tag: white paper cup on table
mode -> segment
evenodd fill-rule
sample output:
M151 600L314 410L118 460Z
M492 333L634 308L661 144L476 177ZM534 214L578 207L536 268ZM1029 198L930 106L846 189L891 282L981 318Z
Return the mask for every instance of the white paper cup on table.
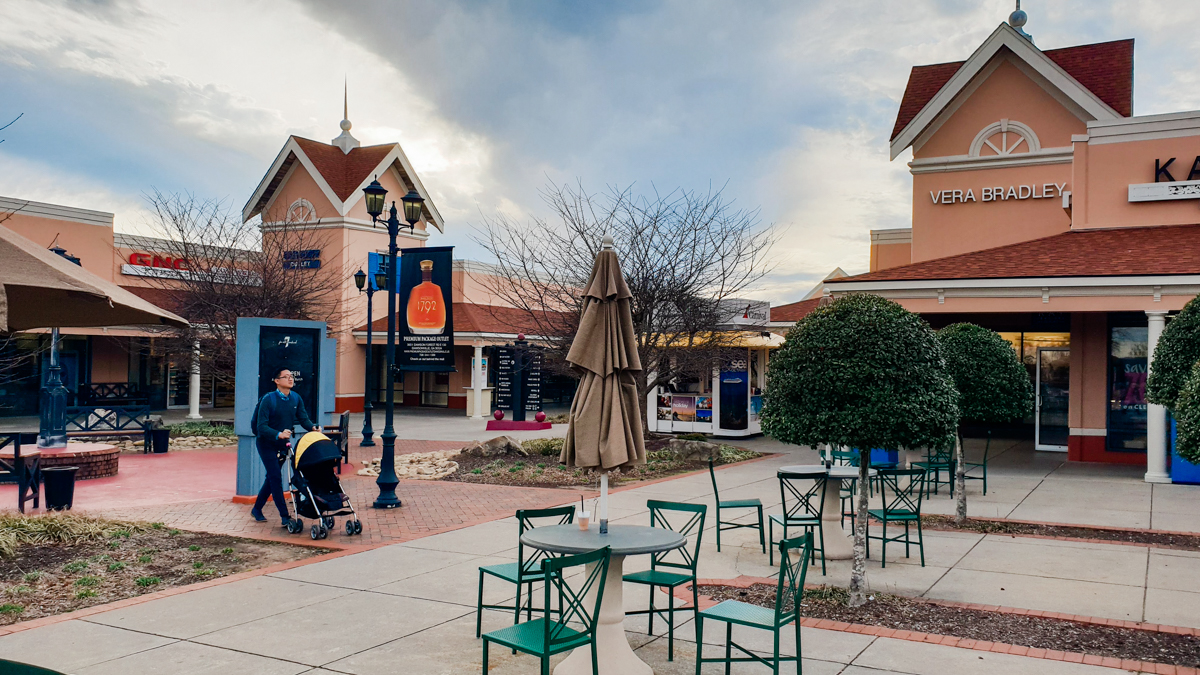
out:
M577 522L581 530L586 531L589 526L591 515L590 511L582 511L577 514Z

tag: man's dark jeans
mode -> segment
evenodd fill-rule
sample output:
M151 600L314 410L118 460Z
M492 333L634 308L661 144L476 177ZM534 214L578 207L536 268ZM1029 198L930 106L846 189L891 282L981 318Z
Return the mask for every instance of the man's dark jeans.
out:
M260 511L265 505L269 494L272 498L279 511L281 518L286 519L290 517L284 496L281 472L282 465L276 448L264 448L260 445L256 444L258 452L266 470L266 479L256 498L255 509Z

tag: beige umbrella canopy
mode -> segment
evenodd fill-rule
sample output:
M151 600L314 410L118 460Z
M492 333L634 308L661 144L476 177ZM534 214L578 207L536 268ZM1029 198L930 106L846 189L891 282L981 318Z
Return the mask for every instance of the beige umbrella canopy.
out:
M188 325L187 321L142 299L112 283L107 281L7 228L0 226L0 334L38 328L152 325L156 326L183 327Z
M570 466L599 468L603 471L645 463L646 456L638 395L633 373L642 369L633 328L630 304L631 294L622 274L610 237L606 236L583 295L583 307L579 327L566 359L583 373L572 406L561 461Z

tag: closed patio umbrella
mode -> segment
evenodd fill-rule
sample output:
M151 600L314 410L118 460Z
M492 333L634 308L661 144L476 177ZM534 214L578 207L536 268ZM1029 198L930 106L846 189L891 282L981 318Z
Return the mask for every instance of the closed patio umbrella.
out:
M583 373L572 404L566 438L560 460L569 466L598 469L601 473L601 500L599 517L602 532L607 530L607 505L608 471L617 468L644 464L646 456L638 395L634 374L642 369L638 354L630 306L631 294L622 274L610 237L606 235L583 294L583 305L579 327L566 360Z

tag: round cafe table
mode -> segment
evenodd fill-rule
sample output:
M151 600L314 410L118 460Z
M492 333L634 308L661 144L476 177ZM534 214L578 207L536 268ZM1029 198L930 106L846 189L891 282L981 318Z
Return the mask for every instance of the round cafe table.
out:
M780 479L789 478L818 478L822 475L826 481L822 514L824 537L824 557L828 560L841 560L853 558L853 538L844 534L841 523L841 511L840 492L842 480L856 480L859 476L859 467L835 465L827 468L823 465L791 465L778 468L777 474ZM877 469L868 469L868 476L873 477L878 474Z
M688 542L685 537L668 529L634 525L610 525L607 535L599 535L598 524L592 524L587 531L580 530L577 523L533 528L520 537L523 545L558 554L576 554L589 552L605 546L611 546L610 560L596 629L597 652L599 675L652 675L652 668L636 656L628 642L624 631L623 564L625 556L657 553L680 548ZM555 675L591 674L591 650L588 645L576 649L554 669ZM594 587L585 599L589 604L594 602Z

